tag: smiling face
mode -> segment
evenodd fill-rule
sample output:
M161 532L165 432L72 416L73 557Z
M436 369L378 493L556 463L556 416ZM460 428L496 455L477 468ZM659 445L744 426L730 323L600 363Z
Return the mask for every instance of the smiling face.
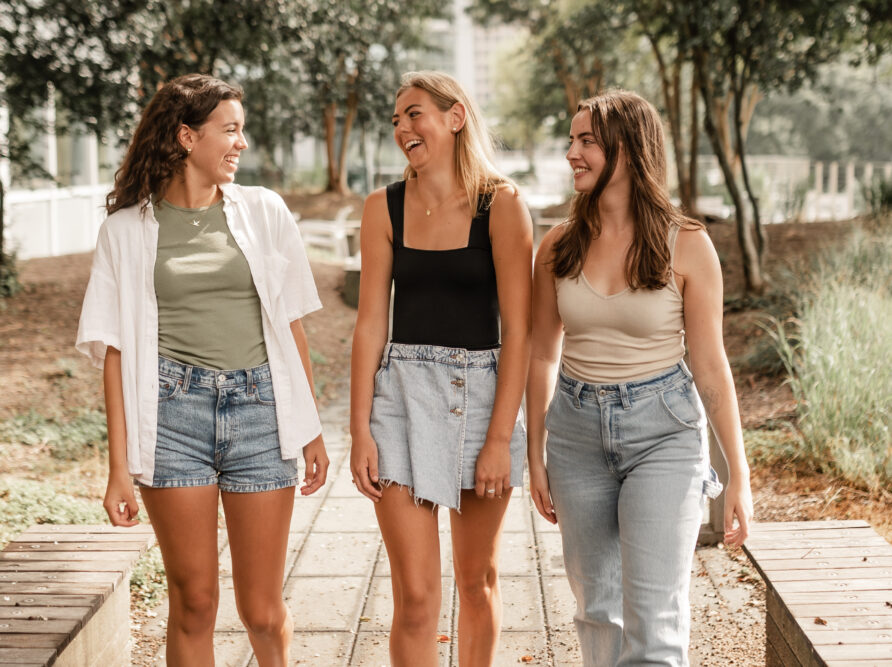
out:
M248 147L243 133L244 125L244 112L240 101L234 99L222 100L199 128L190 128L184 125L181 131L181 141L184 147L192 150L186 160L187 169L191 170L196 176L210 184L221 184L233 181L238 168L240 152Z
M573 170L574 178L574 189L578 192L589 192L593 190L606 164L606 160L604 152L592 130L592 119L591 112L586 109L576 113L571 122L569 148L566 155L568 162Z
M419 88L411 87L398 96L393 114L394 136L396 142L406 156L411 166L417 171L433 161L446 159L450 165L455 144L455 138L452 128L460 128L460 119L455 110L457 105L446 111L441 111L436 105L428 92Z

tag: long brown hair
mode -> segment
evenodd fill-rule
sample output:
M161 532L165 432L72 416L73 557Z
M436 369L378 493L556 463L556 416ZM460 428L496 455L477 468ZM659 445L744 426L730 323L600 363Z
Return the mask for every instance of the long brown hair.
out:
M208 75L188 74L171 80L159 89L145 109L121 166L116 173L114 187L105 200L108 214L139 203L144 211L151 194L162 195L170 179L183 171L188 153L177 139L179 128L183 125L198 129L221 101L232 99L242 101L242 89Z
M476 105L454 78L444 73L435 71L406 72L401 79L401 84L396 94L397 99L403 92L413 87L426 91L431 97L436 107L442 112L448 111L454 104L459 103L465 107L465 123L455 134L455 149L454 172L457 180L466 194L471 211L477 211L481 200L490 201L501 183L512 183L494 167L494 147L492 138ZM410 164L404 171L404 178L408 179L417 176Z
M555 277L577 277L581 271L590 243L600 235L599 200L614 173L621 153L626 161L631 183L630 207L635 226L633 240L626 258L625 273L627 282L632 289L662 289L671 278L671 254L667 239L672 225L687 228L702 228L702 224L685 216L670 202L666 176L665 138L661 120L654 106L635 93L621 90L612 90L580 102L576 112L590 111L593 136L605 154L605 166L594 187L590 192L577 193L571 203L570 213L562 234L555 240L551 264Z

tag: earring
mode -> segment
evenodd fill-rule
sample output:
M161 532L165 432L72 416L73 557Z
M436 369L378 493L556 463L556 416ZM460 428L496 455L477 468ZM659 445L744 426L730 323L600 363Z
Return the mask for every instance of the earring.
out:
M192 148L186 148L187 155L190 155L192 151Z
M453 127L452 129L453 133L456 133L458 131L456 127Z

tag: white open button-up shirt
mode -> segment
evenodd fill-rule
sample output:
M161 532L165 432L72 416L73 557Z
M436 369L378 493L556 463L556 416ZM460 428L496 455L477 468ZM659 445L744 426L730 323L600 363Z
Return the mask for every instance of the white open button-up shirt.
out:
M108 345L121 351L122 374L129 473L141 483L151 486L154 473L154 457L157 434L158 378L158 316L154 278L159 226L150 203L142 214L137 205L117 211L107 218L100 229L90 277L83 305L75 347L101 369ZM290 323L321 307L299 230L282 198L266 188L222 185L226 223L248 263L261 304L262 326L276 401L278 432L283 459L297 458L303 446L321 434L321 425L307 378L290 329Z

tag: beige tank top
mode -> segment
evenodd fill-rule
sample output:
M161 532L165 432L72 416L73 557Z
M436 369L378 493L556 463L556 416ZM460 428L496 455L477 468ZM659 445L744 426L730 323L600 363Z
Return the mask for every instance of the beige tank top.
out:
M685 354L683 301L673 274L663 289L657 290L628 288L612 296L604 296L593 289L581 271L578 277L556 279L557 306L564 328L562 371L572 378L591 383L617 383L648 377L677 364ZM671 225L668 240L673 260L678 227Z

